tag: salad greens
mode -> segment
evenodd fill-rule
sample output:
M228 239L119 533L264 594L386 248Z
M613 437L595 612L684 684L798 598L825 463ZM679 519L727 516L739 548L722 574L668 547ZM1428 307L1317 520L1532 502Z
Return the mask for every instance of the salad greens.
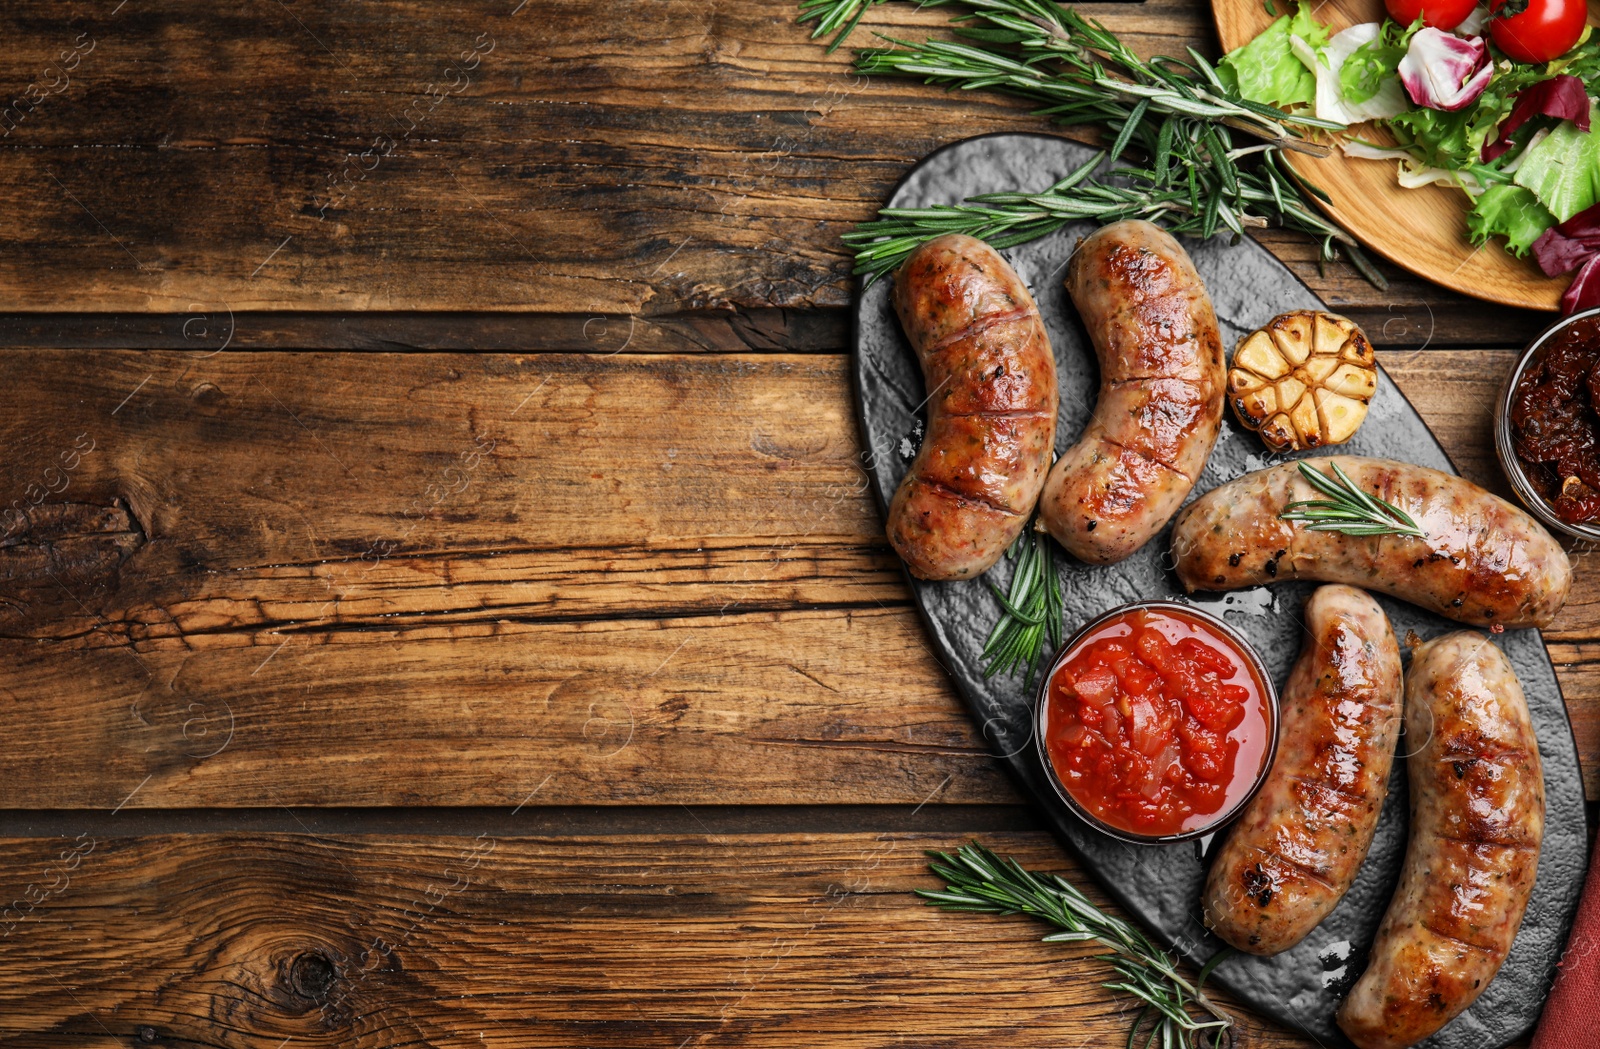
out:
M1508 251L1520 257L1550 228L1600 203L1600 135L1583 126L1576 84L1547 85L1525 98L1514 119L1507 122L1522 92L1562 74L1578 78L1591 100L1600 94L1600 48L1588 29L1569 53L1545 64L1518 64L1474 34L1458 30L1459 40L1429 29L1420 42L1421 20L1408 27L1391 21L1352 27L1336 35L1315 21L1308 4L1300 4L1247 44L1224 57L1219 66L1246 99L1353 124L1367 120L1391 134L1396 146L1381 146L1350 133L1342 144L1347 155L1398 160L1401 185L1450 184L1469 197L1468 231L1476 244L1503 237ZM1566 108L1537 103L1557 85L1570 91ZM1456 65L1446 67L1439 43L1450 44ZM1591 107L1591 126L1600 115Z
M1313 48L1325 47L1330 37L1327 28L1316 22L1304 5L1298 5L1294 14L1281 16L1266 30L1247 44L1222 58L1218 72L1247 99L1271 105L1290 106L1312 103L1315 95L1316 82L1313 73L1293 52L1291 41L1297 36Z
M1410 37L1418 26L1405 27L1391 21L1385 21L1375 37L1359 46L1345 60L1339 72L1339 80L1344 99L1350 103L1358 105L1372 99L1388 81L1397 80L1399 63L1406 53Z
M1564 221L1600 201L1600 136L1578 130L1571 122L1563 121L1539 141L1528 146L1514 175L1516 184L1532 192L1557 220ZM1594 120L1591 102L1591 125Z
M1508 184L1495 184L1485 190L1467 216L1468 229L1475 243L1483 243L1492 235L1505 236L1507 250L1519 257L1525 256L1535 240L1555 223L1556 219L1531 191L1520 186Z

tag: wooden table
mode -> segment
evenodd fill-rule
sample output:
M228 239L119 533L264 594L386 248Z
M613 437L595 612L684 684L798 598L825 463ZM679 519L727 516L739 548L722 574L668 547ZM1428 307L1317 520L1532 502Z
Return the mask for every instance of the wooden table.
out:
M214 4L143 0L62 6L29 0L5 7L0 170L4 495L12 508L0 557L2 896L0 1033L17 1046L790 1046L1119 1044L1131 1016L1087 951L1039 944L1028 922L939 915L907 894L928 884L921 853L973 838L1086 883L990 754L929 651L861 473L847 372L849 260L838 241L931 148L980 132L1041 128L1023 105L858 77L792 25L793 2ZM1358 319L1465 474L1503 489L1488 446L1488 402L1516 348L1545 320L1463 299L1397 273L1380 293L1341 263L1319 271L1307 241L1274 233L1260 238L1329 303ZM1600 574L1581 552L1574 598L1548 635L1595 797L1600 786ZM1084 7L1146 52L1213 46L1204 7L1189 0ZM873 11L867 28L935 26L945 15L896 5ZM1246 1015L1247 1045L1310 1044Z

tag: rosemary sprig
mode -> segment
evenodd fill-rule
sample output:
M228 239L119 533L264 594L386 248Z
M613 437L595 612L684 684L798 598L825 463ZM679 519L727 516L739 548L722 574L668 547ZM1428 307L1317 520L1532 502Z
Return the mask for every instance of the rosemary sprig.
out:
M1334 258L1331 242L1338 241L1353 263L1375 282L1383 280L1370 266L1347 234L1306 206L1292 177L1270 156L1255 171L1234 173L1240 190L1231 203L1210 192L1211 184L1201 174L1176 182L1149 168L1119 168L1111 179L1093 177L1106 158L1104 151L1042 192L1006 192L977 195L958 205L879 209L879 219L860 224L840 238L856 252L855 272L873 281L895 269L920 243L949 232L979 237L1000 250L1039 238L1071 222L1090 220L1106 223L1135 217L1157 222L1175 234L1208 237L1224 227L1239 235L1247 228L1280 224L1324 239L1324 257Z
M1332 477L1316 470L1306 460L1296 463L1302 476L1316 489L1329 498L1322 500L1300 500L1288 503L1279 516L1284 520L1305 523L1309 531L1336 531L1355 536L1373 536L1391 534L1427 539L1427 534L1410 515L1391 504L1359 489L1336 462L1330 461Z
M1188 62L1163 56L1146 63L1103 26L1052 0L920 0L919 6L936 7L958 2L972 10L953 19L959 41L925 40L921 45L885 37L900 46L859 51L856 66L861 73L921 76L928 82L963 88L994 88L1044 103L1050 108L1040 111L1066 124L1095 123L1121 125L1135 112L1177 115L1224 123L1273 143L1325 157L1329 149L1291 135L1288 128L1342 129L1344 125L1284 111L1245 99L1222 82L1212 65L1191 48Z
M826 50L829 54L835 51L853 31L862 17L869 8L883 4L888 0L802 0L797 21L801 25L815 20L817 24L812 33L812 40L834 33L833 38Z
M1007 559L1014 562L1008 593L1003 593L992 583L988 584L1001 606L1002 612L986 641L980 658L986 661L985 679L1000 673L1013 674L1019 666L1026 668L1025 689L1031 687L1038 660L1049 640L1048 652L1054 652L1061 644L1063 608L1063 595L1048 536L1029 525L1007 550Z
M856 69L866 74L912 76L953 88L996 90L1040 103L1039 113L1060 123L1097 128L1108 143L1107 162L1137 155L1142 166L1096 172L1099 161L1038 193L986 194L958 205L923 209L887 209L843 238L856 252L856 271L873 281L895 267L920 243L944 233L961 232L1005 248L1048 234L1070 221L1142 218L1161 222L1174 232L1209 237L1226 228L1237 239L1249 227L1284 226L1320 238L1324 262L1344 254L1377 287L1386 284L1347 233L1315 211L1308 198L1327 196L1279 162L1285 149L1324 155L1327 148L1304 139L1303 133L1342 126L1246 100L1224 82L1213 65L1191 48L1187 58L1140 58L1100 24L1053 0L919 0L919 6L961 5L968 10L952 19L957 39L914 42L884 38L896 46L858 51ZM817 15L860 11L847 0L802 0L802 11ZM1236 147L1234 133L1246 134L1257 141Z
M1126 1042L1131 1047L1148 1017L1154 1019L1147 1045L1159 1034L1162 1047L1213 1047L1223 1044L1235 1019L1201 991L1205 980L1229 951L1213 956L1192 983L1181 973L1174 959L1155 945L1137 925L1105 913L1060 875L1031 873L1013 859L1002 860L989 849L975 842L959 849L955 855L930 850L929 870L947 883L945 890L914 890L918 896L943 910L984 914L1029 915L1065 930L1044 937L1045 942L1096 942L1113 952L1101 958L1113 967L1117 978L1104 987L1129 993L1145 1004Z

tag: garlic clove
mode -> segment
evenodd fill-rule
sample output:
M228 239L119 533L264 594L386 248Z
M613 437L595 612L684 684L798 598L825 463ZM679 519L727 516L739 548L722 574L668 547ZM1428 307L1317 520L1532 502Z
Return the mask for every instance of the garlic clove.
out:
M1305 383L1292 376L1281 380L1276 384L1277 396L1280 403L1288 410L1298 405L1304 398L1307 387Z
M1267 380L1275 380L1289 373L1290 367L1274 345L1270 336L1265 331L1256 331L1235 351L1234 368L1250 371Z
M1318 412L1322 420L1322 430L1328 444L1338 444L1350 440L1367 414L1367 406L1363 402L1324 390L1317 390L1315 396Z
M1371 369L1375 367L1375 351L1359 328L1354 328L1351 336L1341 349L1339 355L1341 360L1366 368Z
M1375 369L1363 368L1351 363L1344 363L1322 381L1322 388L1345 397L1357 399L1363 402L1369 401L1376 391L1377 386Z
M1340 365L1337 356L1320 354L1309 358L1299 370L1299 374L1303 375L1310 384L1319 384L1324 383L1329 375Z
M1234 368L1229 370L1228 377L1228 391L1230 396L1241 394L1260 388L1269 381L1254 372L1241 368Z
M1279 413L1268 420L1259 428L1259 435L1270 449L1278 452L1294 449L1296 445L1296 435L1287 415Z
M1344 319L1330 314L1318 312L1315 316L1314 324L1316 333L1316 352L1320 354L1335 355L1340 352L1354 326Z
M1235 400L1235 407L1241 416L1260 422L1268 419L1280 411L1277 392L1272 386L1265 386L1255 391L1252 391Z
M1307 448L1320 447L1324 442L1318 413L1313 397L1301 397L1289 411L1289 418L1300 442L1298 447Z
M1313 321L1307 310L1280 316L1269 325L1273 341L1286 361L1296 365L1303 363L1311 353L1313 346Z

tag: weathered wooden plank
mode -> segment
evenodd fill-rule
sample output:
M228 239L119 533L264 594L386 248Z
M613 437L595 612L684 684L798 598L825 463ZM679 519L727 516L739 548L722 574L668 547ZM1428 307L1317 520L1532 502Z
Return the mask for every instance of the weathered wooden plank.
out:
M904 607L556 624L520 624L495 618L452 626L202 634L137 646L3 641L9 746L0 763L5 808L324 805L712 804L852 803L1015 802L1013 788L954 698L912 612Z
M3 587L0 633L21 636L79 636L92 626L137 639L313 622L390 626L414 616L549 618L873 603L904 598L881 540L839 357L770 355L693 357L576 355L502 356L116 353L99 355L89 371L74 352L29 352L0 357L16 407L1 426L12 452L0 466Z
M251 835L7 840L6 936L0 939L0 1027L15 1044L86 1046L189 1043L246 1049L487 1045L504 1047L680 1045L812 1046L1120 1044L1135 1012L1100 987L1106 972L1091 948L1038 943L1042 928L1026 920L940 914L908 894L936 884L924 871L922 849L952 849L964 839L912 834L684 835L564 839L494 836L465 825L454 838ZM1103 900L1044 834L985 833L986 842L1036 868L1061 871ZM1243 1045L1286 1048L1313 1045L1241 1012Z
M16 493L0 561L10 723L38 743L12 747L7 807L311 804L515 804L551 777L541 801L692 802L887 801L1012 799L1013 795L950 695L876 538L876 513L864 495L838 358L556 357L106 354L88 371L68 352L5 357L15 401L3 491ZM765 614L759 609L810 606L828 611ZM882 685L864 687L859 668L871 666Z
M850 308L707 310L655 315L452 312L444 313L279 311L234 313L198 308L175 314L0 314L0 349L164 349L198 353L221 350L501 351L519 353L566 352L621 353L839 353L852 341ZM1380 306L1352 295L1329 295L1329 305L1363 324L1374 344L1385 349L1485 348L1496 338L1505 346L1521 344L1549 320L1544 314L1521 314L1474 302L1422 304L1422 294L1392 293L1391 303ZM1314 264L1314 249L1284 236L1271 241L1273 251Z
M609 353L839 353L850 341L850 319L845 309L757 309L696 311L648 316L603 313L547 314L468 312L330 312L306 311L233 312L196 303L193 310L174 314L34 313L0 315L0 349L165 349L200 354L227 349L314 350L573 352Z
M550 775L542 803L722 803L733 791L750 804L1015 800L926 647L867 491L850 413L845 359L826 355L577 356L98 353L91 369L73 352L11 352L0 363L16 407L0 428L11 454L0 466L0 492L13 493L0 555L0 639L13 745L0 758L7 807L515 804ZM1468 475L1496 484L1481 413L1510 355L1433 352L1385 357ZM1585 756L1600 758L1600 694L1579 658L1558 656ZM1579 591L1551 637L1578 646L1599 636L1593 573L1579 572ZM611 755L625 724L633 730L624 754Z
M705 306L801 307L846 305L852 290L840 234L872 213L912 163L944 144L982 132L1048 129L1026 106L979 92L948 93L910 81L853 77L847 50L830 56L793 23L795 0L716 5L687 0L596 9L591 3L282 3L245 18L224 5L201 9L172 0L116 6L69 27L44 0L27 0L0 13L7 46L0 69L11 103L0 100L0 197L11 217L0 267L7 308L44 311L493 310L654 315ZM1381 294L1341 262L1320 275L1305 242L1281 235L1268 239L1328 301L1386 323L1395 339L1516 343L1530 322L1403 279ZM1204 5L1185 0L1080 5L1146 53L1216 48ZM938 30L948 13L895 3L872 11L856 39ZM1422 328L1423 302L1434 305L1435 321Z
M100 354L91 372L70 352L28 352L0 358L16 409L0 427L12 451L0 468L6 545L0 553L9 605L0 610L0 630L15 636L70 636L94 627L142 640L205 631L277 629L299 623L364 626L504 616L525 620L901 602L896 565L884 546L851 413L846 364L841 356L654 357L257 354ZM1504 492L1489 442L1488 406L1511 355L1426 352L1383 356L1468 476ZM1558 636L1582 638L1600 622L1582 585ZM58 583L87 583L81 596Z
M1495 305L1444 290L1384 261L1376 264L1389 282L1387 290L1377 290L1352 268L1343 264L1319 264L1319 244L1286 230L1266 230L1255 236L1281 259L1333 309L1358 321L1375 345L1382 348L1521 347L1554 319L1554 315Z

